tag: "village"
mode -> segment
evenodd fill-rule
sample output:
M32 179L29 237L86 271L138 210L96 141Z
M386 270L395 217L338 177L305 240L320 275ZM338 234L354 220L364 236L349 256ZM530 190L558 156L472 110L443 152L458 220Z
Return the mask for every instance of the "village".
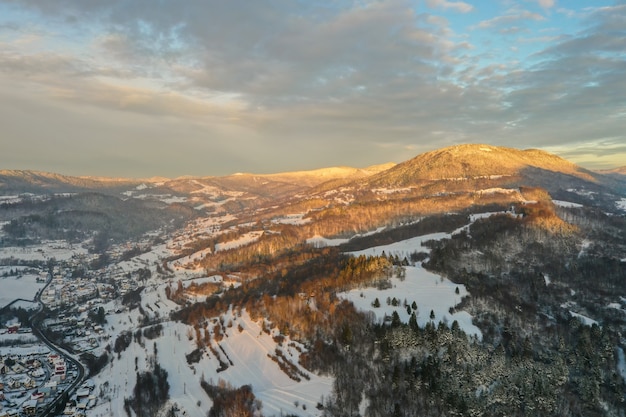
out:
M114 264L110 264L98 270L91 270L85 266L97 259L96 255L81 252L47 263L38 270L30 266L2 266L0 272L7 272L1 279L3 287L20 286L23 292L18 293L21 298L4 305L0 311L0 417L40 416L60 398L68 399L63 415L81 417L96 405L95 384L90 378L77 385L82 374L78 368L80 355L94 350L109 343L109 338L102 327L111 311L104 308L107 302L139 287L139 283L135 275ZM31 330L28 316L38 309L45 309L45 314L38 325L47 340L43 341ZM118 257L125 251L124 247L111 251L113 257ZM34 297L32 301L27 301L26 297ZM62 352L53 346L61 346ZM36 255L46 255L40 251Z

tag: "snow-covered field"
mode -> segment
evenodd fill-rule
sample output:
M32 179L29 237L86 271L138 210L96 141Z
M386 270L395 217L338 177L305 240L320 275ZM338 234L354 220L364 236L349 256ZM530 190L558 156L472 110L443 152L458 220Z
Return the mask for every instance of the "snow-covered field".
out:
M356 234L349 238L327 238L317 235L306 240L307 243L317 247L334 246L338 246L348 242L352 239L359 237L367 236L379 233L387 227L380 227L375 230L366 233L360 234Z
M126 272L133 271L139 268L142 268L152 266L159 262L160 259L171 255L172 253L166 246L165 244L161 244L153 247L150 251L139 255L134 257L127 261L123 261L116 264L119 267Z
M215 248L217 252L231 249L247 245L259 239L263 235L264 231L253 231L243 235L235 240L223 243L217 244Z
M62 241L49 241L40 245L17 248L19 247L6 247L0 248L0 259L11 258L26 260L30 260L45 261L54 257L57 260L69 260L74 256L88 254L88 250L79 245L75 245Z
M16 299L21 298L27 300L33 300L37 293L46 283L36 282L39 275L27 274L20 277L0 277L0 308L3 307Z
M410 317L404 304L405 300L409 306L414 302L418 305L417 321L421 328L430 320L430 313L433 312L435 324L445 320L450 326L455 319L468 335L476 335L480 340L483 334L472 322L472 317L466 311L461 311L450 314L449 309L457 305L468 293L463 285L458 285L418 266L416 267L406 267L406 277L402 280L395 278L391 278L392 288L381 290L374 288L355 289L339 295L355 304L356 308L362 311L370 311L374 313L378 321L382 322L385 317L390 317L396 310L402 322L407 323ZM399 302L398 306L387 304L387 300L395 298ZM377 297L380 303L380 308L373 307L374 302Z
M37 344L39 339L31 333L17 333L13 334L5 333L0 335L0 343L3 347L1 349L4 356L4 347L14 345L12 346L17 346L27 344Z
M373 312L380 322L396 311L403 322L408 322L410 315L404 305L404 300L410 306L414 301L418 307L417 321L420 326L424 326L430 319L430 312L434 312L436 324L440 321L447 321L450 325L455 319L466 333L482 339L482 334L478 328L472 324L472 317L466 312L462 311L449 314L450 308L456 306L464 297L469 295L464 285L456 284L445 278L424 269L420 264L405 267L406 275L404 279L395 277L391 279L392 288L381 290L374 288L355 289L340 295L351 301L360 310ZM388 255L397 255L401 259L409 257L412 252L429 252L428 248L422 246L423 242L431 240L440 240L450 235L446 233L435 233L416 237L410 239L351 253L355 256L376 256L384 253ZM387 298L399 300L399 305L395 306L387 304ZM380 308L372 307L376 297L380 303Z

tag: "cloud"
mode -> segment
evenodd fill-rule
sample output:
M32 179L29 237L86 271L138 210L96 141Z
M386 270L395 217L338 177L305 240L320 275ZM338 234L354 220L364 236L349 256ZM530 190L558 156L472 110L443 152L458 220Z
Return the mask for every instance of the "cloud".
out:
M551 37L520 39L520 50L529 45L541 51L528 58L522 55L506 60L473 44L477 28L523 32L528 21L544 21L543 15L513 8L503 15L482 21L468 33L455 33L448 19L415 10L409 1L315 3L283 1L182 2L154 7L150 0L106 1L59 0L53 7L45 0L16 1L40 26L10 25L12 35L0 44L0 112L3 135L11 140L13 162L24 149L51 149L50 143L60 142L66 154L72 150L70 137L88 138L74 149L103 156L103 167L130 162L153 175L214 174L242 171L268 172L338 164L365 166L390 160L403 161L417 152L461 142L485 142L500 145L564 149L566 144L597 143L600 149L609 149L605 138L623 139L626 64L622 60L626 6L587 10L582 30L568 33L550 32ZM462 11L461 2L430 1L429 6ZM67 163L72 158L54 150L55 160ZM111 150L115 145L127 150L126 156ZM0 166L15 163L5 159L0 154ZM14 39L33 39L18 44Z
M433 0L426 0L427 5L432 8L441 8L447 10L452 10L461 13L468 13L474 10L474 7L470 4L460 1Z
M537 0L537 2L541 7L545 9L549 9L555 6L556 4L556 0Z
M506 14L479 22L474 28L486 29L493 28L506 27L518 22L529 21L540 21L545 20L545 17L540 14L524 10L511 10Z

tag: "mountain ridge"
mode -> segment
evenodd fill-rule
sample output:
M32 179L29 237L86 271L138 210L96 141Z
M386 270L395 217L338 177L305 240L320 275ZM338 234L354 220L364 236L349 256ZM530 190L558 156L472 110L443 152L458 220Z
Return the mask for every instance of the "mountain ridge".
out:
M94 177L75 177L59 174L25 170L0 170L0 193L41 192L45 193L90 191L139 194L205 195L220 199L242 193L251 197L273 200L315 190L319 193L346 187L356 189L399 188L438 183L439 193L446 188L453 189L461 187L451 185L453 181L470 181L491 180L493 186L513 187L523 185L537 185L552 191L558 186L562 189L575 188L583 185L595 189L606 187L624 188L623 178L615 173L607 174L590 171L554 154L538 149L520 149L481 144L464 144L446 147L423 153L398 164L390 163L361 168L355 168L343 166L269 174L242 173L223 176L208 176L200 177L188 176L171 179L160 177L141 179Z

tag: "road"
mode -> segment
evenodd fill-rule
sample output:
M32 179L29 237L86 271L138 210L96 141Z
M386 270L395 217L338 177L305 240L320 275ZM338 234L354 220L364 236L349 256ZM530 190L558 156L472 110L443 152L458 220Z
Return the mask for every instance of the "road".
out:
M39 310L31 316L31 325L33 334L37 337L53 351L57 352L67 363L72 364L78 373L74 381L64 392L59 393L57 397L51 402L45 405L43 409L38 410L38 416L46 417L59 415L58 410L62 413L62 409L64 408L67 401L74 393L83 382L85 375L85 369L81 363L69 355L58 346L48 339L41 330L41 323L45 318L43 315L44 309L43 304L40 299L40 295L44 292L50 282L49 279L46 285L36 294L35 301L39 303Z

